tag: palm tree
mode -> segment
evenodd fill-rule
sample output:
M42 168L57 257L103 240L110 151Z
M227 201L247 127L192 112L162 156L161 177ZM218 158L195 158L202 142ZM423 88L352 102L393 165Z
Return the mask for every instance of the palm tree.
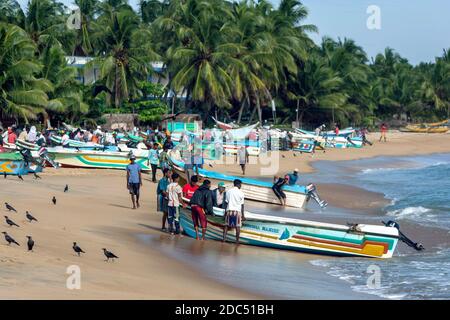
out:
M0 3L0 21L1 21L14 24L23 27L24 25L25 16L17 0L2 0Z
M108 5L104 5L102 14L98 19L98 29L94 36L96 40L96 49L100 55L93 61L92 65L98 65L101 73L101 80L105 81L106 85L113 93L114 105L118 108L123 101L127 101L131 98L137 97L141 94L138 85L138 81L146 80L147 76L152 72L150 62L158 59L158 55L153 51L148 40L151 36L150 30L140 25L137 14L128 6L120 5L118 9Z
M94 28L93 24L95 20L94 17L95 14L98 9L98 0L74 0L80 11L81 20L80 23L80 28L77 32L77 37L75 46L73 51L75 55L80 56L88 56L89 54L93 54L93 50L91 38L91 34Z
M226 69L233 61L229 51L236 52L236 47L226 44L221 28L231 14L228 7L221 1L215 0L206 0L200 1L188 0L184 1L175 1L172 5L173 10L167 16L161 17L155 21L155 25L164 32L172 32L168 37L172 40L167 52L166 61L169 67L170 79L170 85L176 92L185 89L188 93L188 98L195 104L202 105L206 115L214 105L229 106L229 100L232 91L231 78Z
M49 102L47 108L51 113L64 114L71 124L77 116L85 114L89 111L89 107L83 100L82 85L76 81L77 70L73 67L67 65L63 49L58 45L54 45L41 56L41 60L43 65L42 76L53 84L53 90L48 93L49 97Z
M41 65L34 58L35 46L24 30L16 26L0 23L0 70L2 70L0 77L0 97L1 113L2 117L12 117L18 120L19 118L27 122L31 119L35 119L39 113L44 113L48 103L47 92L52 90L52 85L48 81L41 79L37 79L36 76L42 69Z

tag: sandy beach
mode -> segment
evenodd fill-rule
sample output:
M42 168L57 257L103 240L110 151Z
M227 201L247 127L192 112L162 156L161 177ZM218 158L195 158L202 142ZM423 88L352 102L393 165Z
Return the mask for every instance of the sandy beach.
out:
M130 200L126 189L124 172L111 170L55 169L47 168L39 181L28 175L23 182L13 176L0 180L0 198L2 205L0 211L19 224L20 228L8 227L2 216L0 231L6 231L20 243L20 247L6 245L2 235L0 242L0 299L258 299L267 297L223 284L205 276L195 268L174 259L140 240L137 235L145 235L158 238L164 242L174 241L170 235L161 232L161 215L156 212L155 194L156 186L146 175L142 191L141 209L135 210L130 209ZM313 157L305 154L294 157L292 152L283 152L284 158L280 158L279 172L286 172L296 167L302 172L312 172L311 162L322 160L338 161L359 159L380 156L409 155L450 152L450 134L440 135L389 133L387 143L378 143L362 149L329 150L325 153L319 152ZM387 204L383 195L348 186L336 184L320 185L321 193L333 206L365 210L376 210ZM81 273L81 290L70 290L66 288L67 268L72 265L80 266ZM239 166L214 164L214 169L233 174L239 173ZM117 261L106 263L101 248L107 248L120 257ZM26 235L32 235L36 243L34 252L26 252ZM81 257L76 256L71 248L74 240L87 252ZM260 176L259 165L248 166L247 176ZM29 224L25 218L25 210L29 211L40 221ZM3 202L8 202L17 209L18 213L6 212ZM202 250L202 246L216 246L193 241L192 250ZM299 263L312 258L308 255L294 254ZM368 140L377 140L378 134L371 134ZM233 244L225 244L224 250L231 250ZM65 184L69 184L69 192L63 193ZM55 206L51 201L53 195L58 200Z

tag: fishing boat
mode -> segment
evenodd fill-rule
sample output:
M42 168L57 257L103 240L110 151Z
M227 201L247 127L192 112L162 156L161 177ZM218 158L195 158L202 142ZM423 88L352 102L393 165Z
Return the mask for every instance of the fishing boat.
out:
M23 155L19 152L2 152L0 155L0 175L14 175L19 176L26 175L30 173L37 173L42 171L42 165L38 163L27 161Z
M376 258L391 258L399 240L403 239L401 234L395 223L388 223L387 226L362 224L344 225L318 222L257 214L245 212L240 233L240 243L250 245L295 251L316 254L340 256L350 256ZM207 225L206 239L222 241L224 225L224 209L214 208L214 215L207 215L208 227ZM180 208L180 224L186 234L191 237L195 238L195 231L192 220L191 211L188 206L187 208ZM232 228L227 235L226 242L235 242L235 232ZM418 248L422 244L415 244Z
M436 125L434 126L430 126L427 124L423 124L419 125L408 125L404 128L399 129L403 132L424 133L445 133L449 131L449 127L445 125L441 124Z
M130 155L132 154L136 156L136 162L141 166L142 170L147 172L152 170L149 163L148 165L148 150L144 150L134 149L129 152L110 151L90 150L85 150L70 148L66 148L60 146L56 147L48 148L48 152L51 157L63 167L97 168L118 169L125 170L130 161Z
M236 177L204 169L198 168L198 173L200 177L218 182L225 182L226 187L230 187L235 179L240 179L242 182L241 190L244 192L245 198L249 200L280 205L280 201L275 195L272 189L272 182L244 177ZM283 190L286 195L286 206L298 208L304 208L309 200L312 198L322 207L328 206L327 205L326 201L320 199L315 186L311 183L306 186L297 185L291 186L284 186ZM176 172L186 181L188 181L188 173L183 162L175 159L169 156L172 169Z
M230 124L229 124L219 121L213 117L211 117L215 122L220 129L225 130L234 129L239 127L235 124L234 123Z

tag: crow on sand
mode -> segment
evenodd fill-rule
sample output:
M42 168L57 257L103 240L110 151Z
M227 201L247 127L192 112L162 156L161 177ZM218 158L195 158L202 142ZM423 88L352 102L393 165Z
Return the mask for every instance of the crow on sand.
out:
M6 208L8 211L12 211L16 212L18 211L6 202L5 203Z
M10 219L9 218L9 217L5 215L4 217L6 222L10 227L14 226L19 227L19 225L18 225Z
M27 243L28 251L33 251L33 248L35 243L31 236L26 236L28 239Z
M118 258L115 254L111 252L104 248L101 249L104 251L104 254L107 258L108 259L104 261L109 261L109 259L113 259L111 260L114 261L114 258Z
M15 241L12 237L7 234L7 232L2 232L4 235L5 239L8 243L9 246L12 243L17 244L15 245L20 246L20 244Z
M29 220L30 224L33 220L37 222L38 220L27 211L26 212L26 218Z
M73 247L72 247L74 251L78 254L79 257L81 253L85 253L77 244L76 242L73 242Z

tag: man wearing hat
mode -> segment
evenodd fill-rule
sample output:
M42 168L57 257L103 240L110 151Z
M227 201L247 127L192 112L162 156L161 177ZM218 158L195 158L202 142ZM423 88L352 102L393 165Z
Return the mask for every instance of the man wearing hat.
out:
M139 203L140 187L142 186L141 169L140 165L135 162L136 158L133 154L130 157L130 164L128 164L126 168L127 174L127 188L131 196L132 203L133 205L133 209L139 208L140 204Z
M296 185L299 177L298 173L299 171L296 167L293 172L286 175L287 180L288 178L287 184L290 186Z
M218 184L218 188L214 189L212 192L213 206L216 207L224 209L226 209L226 200L225 202L226 197L225 184L224 182L219 182Z

